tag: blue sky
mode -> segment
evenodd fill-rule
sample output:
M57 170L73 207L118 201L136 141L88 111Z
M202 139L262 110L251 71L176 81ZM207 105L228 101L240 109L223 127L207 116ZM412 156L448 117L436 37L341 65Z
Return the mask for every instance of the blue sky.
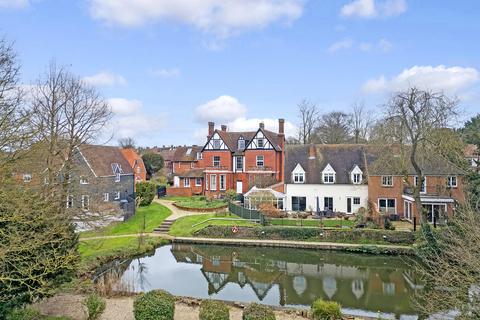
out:
M282 117L287 120L287 133L293 133L297 121L296 106L303 98L317 103L323 112L339 109L347 112L353 102L362 101L376 114L381 114L381 105L391 93L413 84L435 90L442 90L459 98L466 117L480 111L480 40L480 1L390 0L345 0L331 1L309 0L77 0L0 0L0 33L15 43L22 65L23 83L32 83L46 68L51 59L70 68L99 90L109 100L116 115L111 125L116 138L132 135L140 145L187 144L203 142L206 131L206 122L211 119L218 125L226 123L232 130L254 129L262 119L268 128L276 131L276 119Z

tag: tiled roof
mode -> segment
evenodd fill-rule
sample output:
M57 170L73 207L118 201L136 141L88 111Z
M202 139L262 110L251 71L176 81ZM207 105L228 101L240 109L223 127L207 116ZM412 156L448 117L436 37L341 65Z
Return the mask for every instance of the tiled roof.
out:
M177 147L174 153L172 161L184 162L188 162L197 161L197 153L202 151L202 147L194 145L192 146Z
M238 139L242 136L245 140L245 145L246 147L253 138L254 138L258 131L240 132L233 132L227 131L215 130L230 150L236 154L242 154L246 149L238 149ZM280 138L277 133L272 132L264 129L258 129L263 132L264 136L271 142L276 151L282 151L280 146L281 142Z
M110 146L96 145L83 145L78 148L83 156L86 160L93 171L97 176L109 176L114 175L113 166L114 164L118 164L121 169L123 174L133 174L133 170L129 163L122 153L121 149L117 147Z
M196 169L192 169L186 172L176 174L176 176L183 178L188 178L186 177L193 178L202 178L204 175L204 169L198 168Z

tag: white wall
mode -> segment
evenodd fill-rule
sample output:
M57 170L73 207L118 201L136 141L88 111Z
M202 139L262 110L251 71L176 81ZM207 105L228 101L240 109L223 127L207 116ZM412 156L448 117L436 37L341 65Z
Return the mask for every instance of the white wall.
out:
M353 198L352 201L352 213L356 213L361 206L367 208L368 202L368 185L364 184L360 185L320 184L286 184L286 211L292 211L292 197L306 197L306 210L316 210L317 202L316 198L319 197L319 202L320 210L324 210L324 197L333 197L333 210L336 211L347 213L347 197L360 197L360 205L353 204Z

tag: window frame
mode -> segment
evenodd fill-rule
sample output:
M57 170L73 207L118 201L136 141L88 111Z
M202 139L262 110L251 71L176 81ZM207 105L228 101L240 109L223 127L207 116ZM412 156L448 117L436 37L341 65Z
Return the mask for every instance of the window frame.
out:
M257 155L256 158L256 166L259 167L264 167L265 163L265 160L264 155ZM261 161L260 159L261 157ZM262 164L259 164L260 163Z
M352 183L355 184L361 184L362 182L362 174L358 173L353 173L352 176ZM358 181L357 179L358 176Z
M294 211L301 212L306 210L306 197L302 196L292 196L291 199L292 211ZM303 211L301 206L304 206ZM295 202L294 200L296 199L297 201ZM303 201L302 200L303 198ZM302 204L303 202L303 205Z
M89 183L88 177L87 179L85 176L81 176L79 181L81 185L88 185Z
M235 170L238 171L243 171L243 169L244 161L243 156L236 156L235 159L236 157L235 164ZM239 166L239 159L241 163L240 169L239 167L238 164Z
M184 188L189 188L190 186L190 178L186 177L184 177L183 180L183 184Z
M73 208L74 199L73 195L67 195L66 208L68 209Z
M425 175L424 178L422 186L420 188L420 192L421 194L425 194L427 191L427 178ZM419 178L418 176L414 176L414 186L416 187L418 186L418 182Z
M32 179L32 175L28 173L24 173L22 179L23 177L23 182L26 183L30 183Z
M201 178L197 177L195 180L195 186L197 186L197 187L202 185L201 179L202 180Z
M359 197L353 197L352 201L353 205L360 205L361 203L361 198ZM357 202L359 203L356 203Z
M324 184L334 184L336 179L336 174L331 172L326 172L322 173L322 180ZM330 179L325 179L327 178L332 178L330 182Z
M213 167L220 167L221 163L221 157L219 156L213 156L212 161ZM217 165L216 162L218 162L218 163ZM217 160L218 158L218 161Z
M104 193L103 201L105 202L109 202L109 197L110 199L109 194L110 193Z
M217 189L217 175L215 174L211 174L210 177L210 191L216 191Z
M245 139L242 137L240 137L237 141L237 149L242 150L246 149L245 148Z
M458 180L457 176L448 176L447 179L447 187L452 188L457 188L458 186ZM455 184L452 184L452 181L454 178Z
M327 208L332 211L334 210L334 204L333 197L324 197L324 211Z
M89 204L90 204L89 200L90 196L88 195L82 195L81 200L81 206L82 210L87 210L88 212L89 208Z
M115 182L117 183L121 181L121 175L118 171L115 175Z
M222 191L226 190L226 176L225 174L221 174L219 177L219 183L221 192Z
M218 150L221 148L221 140L219 139L213 139L212 143L213 149Z
M304 184L305 182L305 173L301 172L295 172L297 173L293 173L293 182L296 184Z
M382 212L380 203L381 201L385 201L385 205L386 211L383 212L385 213L390 213L388 210L388 208L394 208L394 214L397 214L397 199L395 198L378 198L378 200L377 202L379 211ZM390 201L393 200L394 202L394 206L392 207L389 206L389 201Z
M121 195L120 191L116 191L115 194L114 200L120 200L121 199Z
M381 185L384 187L393 187L393 175L382 175L381 178ZM391 183L388 183L389 182Z
M262 149L266 148L265 147L265 138L257 138L257 148Z

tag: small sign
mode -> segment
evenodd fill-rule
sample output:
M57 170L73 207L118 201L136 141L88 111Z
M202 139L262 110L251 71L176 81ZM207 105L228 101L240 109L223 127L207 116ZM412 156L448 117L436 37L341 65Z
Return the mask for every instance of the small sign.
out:
M237 234L239 230L237 226L233 226L232 229L232 233L236 234L236 232Z

